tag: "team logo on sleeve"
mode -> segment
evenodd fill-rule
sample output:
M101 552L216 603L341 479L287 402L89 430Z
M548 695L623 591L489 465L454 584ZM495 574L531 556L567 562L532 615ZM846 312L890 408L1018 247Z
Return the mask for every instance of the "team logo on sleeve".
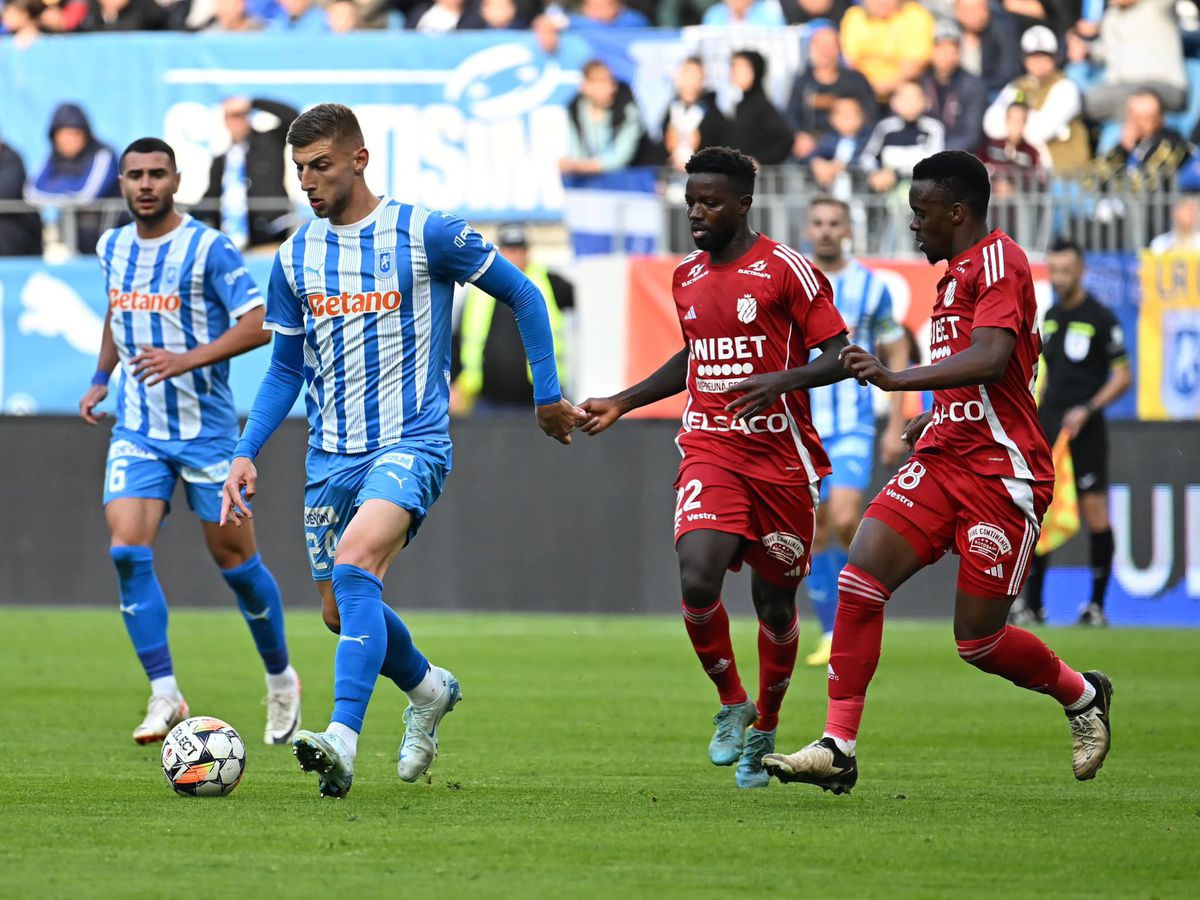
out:
M791 567L804 555L805 547L803 542L797 535L783 532L773 532L762 537L761 542L768 555Z
M391 249L381 249L376 253L375 276L378 278L387 278L393 274L394 266L394 251Z
M751 294L747 294L737 299L737 314L739 321L745 324L753 322L756 317L757 311L757 301Z
M685 277L686 280L682 282L681 287L687 287L707 275L708 271L702 262L691 267Z
M1012 546L1003 529L991 524L981 522L968 530L969 548L970 552L982 556L992 563L996 562L1001 555L1007 554L1012 550Z

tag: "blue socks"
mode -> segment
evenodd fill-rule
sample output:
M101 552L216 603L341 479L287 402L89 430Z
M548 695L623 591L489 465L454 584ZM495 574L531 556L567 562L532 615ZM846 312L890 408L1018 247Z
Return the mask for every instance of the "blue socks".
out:
M283 610L280 592L275 579L257 554L238 567L222 571L222 575L236 595L239 607L251 631L255 644L269 674L280 674L287 669L289 661L285 636Z
M429 662L415 646L407 627L399 615L385 604L383 608L387 631L387 649L380 674L391 679L402 690L407 692L416 687L422 680L430 667Z
M840 547L828 549L812 557L811 572L807 581L810 602L824 634L830 634L833 630L838 602L838 576L849 560L847 551Z
M333 590L341 621L341 628L335 656L335 702L332 721L345 725L361 733L367 705L384 662L388 638L387 627L382 598L382 582L372 574L352 565L336 564L333 571Z
M135 649L148 677L152 680L173 674L173 666L167 636L168 614L166 601L154 570L152 548L143 546L110 547L110 553L118 574L121 610L124 622Z

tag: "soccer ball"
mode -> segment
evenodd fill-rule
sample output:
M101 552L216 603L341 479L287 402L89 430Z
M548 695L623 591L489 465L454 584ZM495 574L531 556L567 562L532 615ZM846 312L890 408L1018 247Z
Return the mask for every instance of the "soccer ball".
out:
M245 767L245 749L243 741L234 728L222 720L204 716L188 718L174 727L164 741L161 760L165 777L172 788L179 794L193 796L225 796L234 790L241 780Z

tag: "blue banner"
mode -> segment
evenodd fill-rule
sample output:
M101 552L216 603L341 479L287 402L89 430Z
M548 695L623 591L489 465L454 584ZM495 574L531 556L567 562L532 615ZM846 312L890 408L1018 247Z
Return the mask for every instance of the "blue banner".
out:
M203 195L212 159L228 147L220 103L233 95L274 100L302 110L321 102L343 102L356 110L371 154L369 185L377 192L481 221L505 219L560 219L564 195L557 165L568 149L565 105L578 91L580 67L593 53L583 38L565 34L554 56L543 53L530 34L467 32L445 35L365 32L330 36L148 34L45 37L23 50L0 41L0 136L18 151L33 173L49 153L48 126L51 113L60 102L73 101L85 107L97 137L118 150L141 135L161 136L176 148L183 180L179 200L189 204Z
M74 414L95 370L106 311L106 302L99 265L94 257L48 267L39 260L0 259L0 411L9 414ZM231 361L231 384L239 413L246 414L270 360L270 344ZM246 265L253 279L265 290L271 266L272 257L249 257ZM113 412L112 395L100 409ZM293 414L303 413L299 402Z

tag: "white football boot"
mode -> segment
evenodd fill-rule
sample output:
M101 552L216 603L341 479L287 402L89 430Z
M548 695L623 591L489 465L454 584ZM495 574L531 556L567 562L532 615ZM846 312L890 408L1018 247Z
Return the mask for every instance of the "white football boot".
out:
M291 688L273 689L269 687L266 699L267 715L263 741L268 745L289 745L301 725L301 683L298 674Z
M145 719L133 730L133 739L139 744L147 744L162 741L174 726L188 717L189 709L186 700L181 696L175 698L165 695L152 695L149 700Z
M413 783L425 773L436 758L438 747L437 727L446 714L452 710L463 697L458 683L448 670L435 667L435 672L443 679L442 693L432 702L424 706L409 705L404 712L406 730L398 752L398 774L402 781Z

